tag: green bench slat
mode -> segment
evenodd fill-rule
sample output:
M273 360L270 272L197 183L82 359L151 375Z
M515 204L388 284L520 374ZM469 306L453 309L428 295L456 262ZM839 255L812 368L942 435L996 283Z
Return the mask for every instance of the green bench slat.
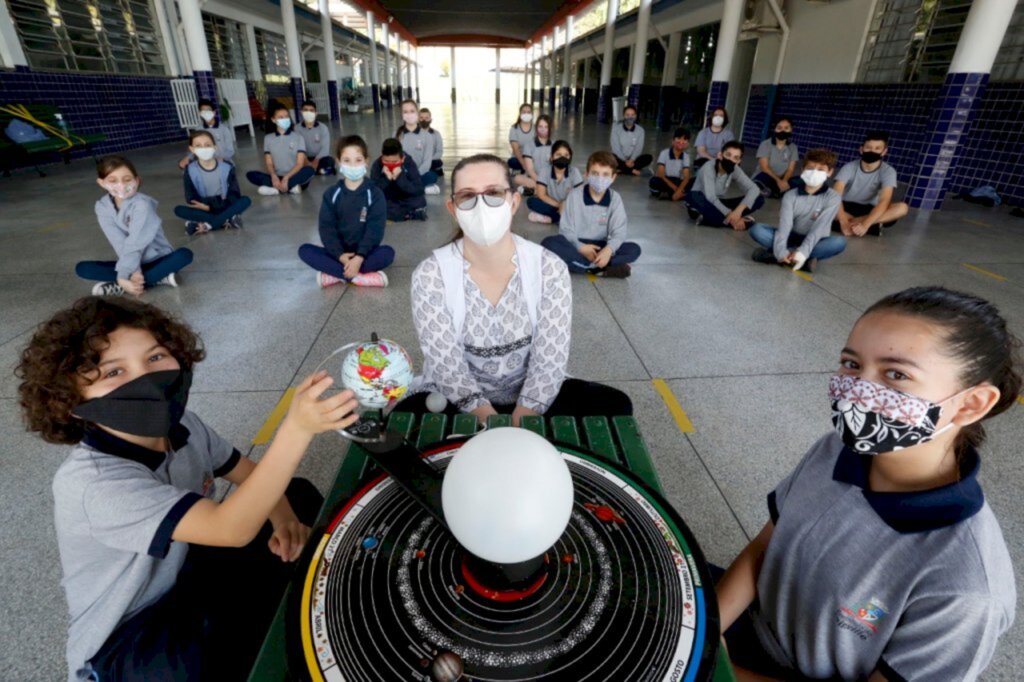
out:
M611 429L606 418L602 416L589 416L583 418L583 426L589 450L613 463L622 464L623 460L619 456L612 434Z
M447 424L447 415L443 413L432 414L432 413L423 415L416 446L420 449L426 448L427 446L441 442L445 436Z
M634 417L624 416L617 416L612 419L614 429L622 448L626 466L630 471L657 491L663 492L657 473L653 465L648 449L640 432L638 424Z
M405 438L409 438L415 427L415 415L411 413L401 412L393 412L389 418L387 426L387 431L401 434Z
M453 435L469 436L475 434L479 428L479 423L476 415L468 413L460 413L454 417L452 432Z
M503 414L488 415L487 422L487 429L505 427L512 427L512 420L511 415Z
M580 437L576 422L573 417L565 416L555 416L550 419L552 433L551 437L553 441L579 447L581 443Z
M531 431L543 437L546 437L546 428L543 416L525 416L521 418L520 425L523 428Z

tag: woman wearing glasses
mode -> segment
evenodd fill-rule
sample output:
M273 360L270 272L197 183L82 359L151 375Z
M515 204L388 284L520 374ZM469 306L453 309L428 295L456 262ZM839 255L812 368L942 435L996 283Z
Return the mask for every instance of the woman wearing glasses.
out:
M470 412L482 420L495 413L511 413L515 425L524 416L547 414L576 416L633 414L631 402L621 390L566 377L570 346L572 307L570 278L563 262L554 254L511 233L511 221L520 204L520 196L511 190L508 165L495 155L481 154L460 160L452 172L452 194L446 206L461 228L452 242L434 251L414 272L412 283L412 312L424 357L424 371L415 393L396 409L425 413L429 404L431 411Z

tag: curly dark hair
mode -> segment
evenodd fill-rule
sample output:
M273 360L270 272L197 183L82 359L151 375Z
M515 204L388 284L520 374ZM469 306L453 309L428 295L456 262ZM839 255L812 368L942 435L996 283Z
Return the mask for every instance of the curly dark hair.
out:
M84 423L71 415L71 410L81 402L80 381L91 382L90 375L97 374L101 354L108 345L108 335L121 327L145 329L175 357L184 369L190 369L205 357L201 339L189 326L153 305L126 298L110 298L91 296L80 299L39 326L29 343L23 350L15 374L22 381L19 385L19 400L27 430L39 433L45 441L58 444L73 444L81 441Z

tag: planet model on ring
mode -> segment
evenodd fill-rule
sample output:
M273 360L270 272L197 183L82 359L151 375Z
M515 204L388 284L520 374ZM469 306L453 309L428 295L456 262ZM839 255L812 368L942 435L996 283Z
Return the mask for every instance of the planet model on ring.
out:
M464 671L464 666L463 662L459 656L449 651L446 651L439 654L433 661L431 668L431 675L434 682L457 682L463 679Z
M442 486L442 505L446 523L462 547L479 558L499 564L515 564L531 560L543 554L561 537L569 522L573 507L574 489L570 471L559 451L544 438L523 428L504 427L487 430L468 440L446 469Z

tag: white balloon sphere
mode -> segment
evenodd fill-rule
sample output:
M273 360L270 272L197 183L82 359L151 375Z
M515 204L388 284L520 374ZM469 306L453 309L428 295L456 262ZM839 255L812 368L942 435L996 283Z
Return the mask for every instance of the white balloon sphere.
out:
M442 393L435 392L430 392L425 401L425 405L430 412L437 413L444 411L447 406L448 402Z
M467 441L452 459L445 472L442 488L442 504L446 522L459 543L475 556L494 563L511 564L524 562L539 556L551 547L561 536L569 522L574 496L572 479L567 465L558 450L543 437L522 428L505 427L486 430Z

